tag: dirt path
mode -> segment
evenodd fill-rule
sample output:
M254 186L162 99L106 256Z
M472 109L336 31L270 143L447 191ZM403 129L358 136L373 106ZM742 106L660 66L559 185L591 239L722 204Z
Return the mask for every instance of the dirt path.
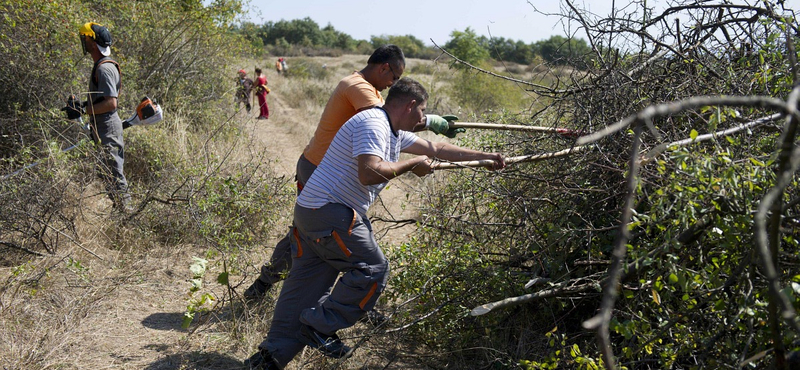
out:
M277 175L294 176L296 162L314 133L323 107L310 107L306 109L292 108L286 101L283 92L290 80L274 75L270 80L271 92L268 96L268 104L270 108L270 120L254 120L252 115L241 117L246 130L252 137L255 145L262 148L275 163ZM388 220L405 220L414 218L416 214L413 207L406 207L407 195L418 182L408 176L393 182L381 194L379 199L371 210L369 217ZM410 226L395 227L393 223L378 222L375 226L376 236L380 242L390 244L401 242L414 228Z
M240 369L242 360L250 355L266 332L273 299L255 307L242 307L239 303L232 305L239 313L231 320L230 305L210 318L212 322L185 330L180 325L187 306L190 274L188 266L194 256L204 256L205 248L187 245L172 245L168 248L137 245L124 229L107 229L99 226L105 224L110 213L108 201L99 196L87 202L79 230L81 245L89 254L78 248L68 256L46 258L36 261L37 269L46 270L58 267L59 271L43 278L42 282L47 288L44 294L31 293L22 306L14 307L20 314L10 316L16 321L27 321L26 326L4 321L0 336L0 348L14 348L13 364L5 362L0 354L0 367L14 369L66 368L71 369L142 369L155 370L202 369ZM256 120L257 110L235 113L249 145L239 156L265 153L276 175L293 177L296 161L313 133L323 107L318 104L290 103L288 95L296 88L291 79L277 76L273 73L268 75L272 92L269 96L270 120ZM412 193L418 184L416 179L404 177L393 181L382 193L369 216L387 219L406 219L416 217L413 205L406 207L407 199L415 199ZM374 222L377 239L385 247L402 241L415 229L414 225L396 228L384 222ZM265 248L248 256L253 263L251 273L268 257L281 232L263 239ZM20 340L35 334L28 331L31 326L47 333L39 340ZM226 296L219 286L208 279L205 290L212 289L217 296ZM303 365L291 365L287 370L315 367L306 362L316 354L308 354ZM84 264L65 268L64 261L73 256ZM290 225L291 210L276 210L286 217L278 223ZM252 281L251 277L241 277L240 293ZM243 341L231 340L234 331Z

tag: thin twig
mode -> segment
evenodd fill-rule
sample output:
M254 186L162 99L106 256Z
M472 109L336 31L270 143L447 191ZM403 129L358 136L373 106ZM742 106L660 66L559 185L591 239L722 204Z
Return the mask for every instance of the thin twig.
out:
M33 215L28 212L24 212L28 215L27 216L43 224L49 226L53 230L58 233L62 235L68 239L77 246L85 251L90 254L99 259L105 261L102 257L93 252L76 240L71 236L56 228L39 218Z
M470 68L489 75L506 80L536 88L546 90L552 93L566 93L570 91L566 90L555 90L549 87L542 85L529 82L497 74L493 72L480 68L460 59L441 47L437 44L431 39L432 43L445 54L452 58L458 63L462 64Z
M45 255L39 252L31 250L15 243L0 240L0 245L4 245L8 247L20 250L40 257L44 257Z

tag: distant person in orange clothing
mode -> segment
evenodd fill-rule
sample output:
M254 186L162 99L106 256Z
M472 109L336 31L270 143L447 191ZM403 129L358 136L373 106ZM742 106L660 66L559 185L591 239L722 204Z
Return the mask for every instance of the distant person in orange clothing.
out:
M280 75L282 72L282 68L281 59L283 58L279 58L275 63L275 67L278 74Z
M269 119L269 111L266 98L268 93L271 92L267 86L267 80L265 76L260 68L256 68L255 71L256 75L255 86L256 95L258 99L259 103L260 110L260 114L257 119Z

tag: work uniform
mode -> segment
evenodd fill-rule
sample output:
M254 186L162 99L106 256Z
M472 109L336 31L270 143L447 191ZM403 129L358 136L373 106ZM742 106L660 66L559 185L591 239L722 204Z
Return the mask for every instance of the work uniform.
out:
M297 200L294 216L294 226L290 243L293 260L289 276L285 281L276 305L268 337L259 347L268 350L276 361L285 366L304 346L298 338L301 322L324 334L330 335L340 329L352 326L368 311L372 309L385 288L389 270L388 262L376 241L366 213L386 183L365 186L360 183L358 175L358 155L376 155L385 161L397 162L401 151L415 143L418 138L414 133L393 130L387 113L381 108L373 108L356 114L337 133L322 161L309 180Z
M110 112L95 114L90 117L92 134L95 143L100 145L103 157L98 173L106 184L106 189L115 206L125 206L129 201L128 184L123 171L125 151L122 122L116 110ZM115 63L109 62L111 58L106 56L95 62L89 82L89 104L98 104L106 98L118 98L121 82L119 70Z
M254 82L249 78L246 77L237 79L237 88L235 96L236 101L238 109L240 103L244 103L246 108L247 112L250 112L251 107L250 100L250 94L252 90Z
M325 106L314 135L298 160L296 167L296 179L299 193L322 160L335 135L346 121L363 109L383 105L384 101L380 93L373 85L368 82L360 72L354 72L340 81ZM292 235L291 230L283 239L278 242L268 264L262 266L259 278L262 282L272 285L283 279L286 271L290 269L292 263L289 244Z

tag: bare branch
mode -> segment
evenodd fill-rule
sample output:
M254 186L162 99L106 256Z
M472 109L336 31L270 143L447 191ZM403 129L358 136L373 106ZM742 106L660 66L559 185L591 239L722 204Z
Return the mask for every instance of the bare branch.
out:
M762 117L751 122L743 123L727 129L708 134L700 135L693 139L685 139L668 143L661 144L647 152L643 153L641 161L643 165L648 163L667 149L681 147L696 143L707 141L731 135L739 132L757 127L784 117L785 114L777 113L766 117Z
M483 73L499 78L528 86L539 89L545 90L551 93L566 93L571 90L556 90L546 86L533 83L500 75L473 65L467 62L460 59L441 47L437 44L431 39L432 43L445 54L452 58L458 63L465 65L470 68Z
M605 283L604 292L599 314L583 323L584 328L597 331L597 341L607 369L616 369L616 364L610 338L610 323L612 312L618 293L617 286L621 280L622 272L622 265L627 252L626 244L630 237L630 232L628 227L633 211L633 207L638 179L639 166L637 158L641 141L641 136L645 122L639 120L634 129L634 138L630 153L629 171L627 181L627 192L624 207L622 211L618 234L614 243L612 254L612 264L609 268L608 278Z
M672 115L685 110L700 108L706 106L744 106L764 108L778 111L788 113L786 102L778 98L763 96L698 96L674 102L649 106L635 114L628 117L603 129L582 137L578 139L577 144L582 145L592 143L622 130L638 120L651 120L656 117Z
M527 162L534 162L566 156L593 148L593 146L580 146L562 150L557 152L547 153L543 154L518 156L505 159L506 165L511 164ZM446 162L436 163L432 166L434 170L474 167L485 167L494 165L494 161L490 160L477 160L475 161L453 162Z
M8 247L20 250L25 252L31 254L41 257L44 257L45 255L39 252L31 250L15 243L7 241L4 241L0 240L0 245L4 245Z
M781 292L777 263L777 253L781 239L780 234L781 211L783 206L780 201L786 188L790 185L800 164L800 148L793 147L798 128L797 103L800 98L800 87L795 87L788 99L787 109L789 114L787 118L781 143L778 167L778 177L777 182L773 188L769 190L760 203L755 218L755 235L756 245L761 261L761 265L767 278L770 295L770 325L773 332L773 343L776 338L781 338L778 315L792 327L796 333L800 333L800 324L797 320L797 314L788 297ZM782 341L773 344L780 366L784 357ZM768 225L767 220L770 210L772 214Z

